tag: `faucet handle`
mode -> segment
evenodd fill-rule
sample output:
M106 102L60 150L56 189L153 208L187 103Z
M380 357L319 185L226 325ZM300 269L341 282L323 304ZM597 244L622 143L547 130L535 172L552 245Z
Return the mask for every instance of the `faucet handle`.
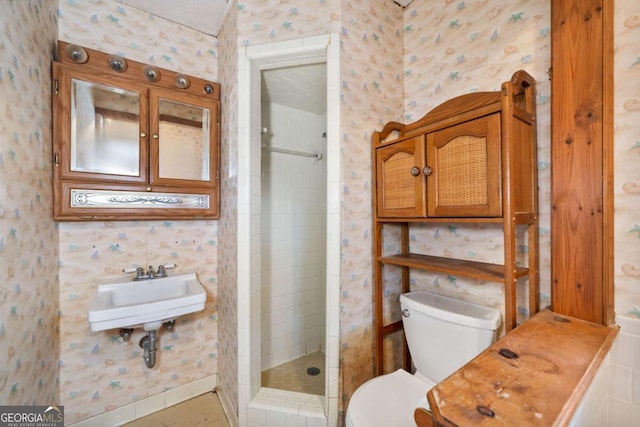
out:
M166 270L164 265L160 265L158 266L157 275L158 277L163 278L167 277L167 275Z

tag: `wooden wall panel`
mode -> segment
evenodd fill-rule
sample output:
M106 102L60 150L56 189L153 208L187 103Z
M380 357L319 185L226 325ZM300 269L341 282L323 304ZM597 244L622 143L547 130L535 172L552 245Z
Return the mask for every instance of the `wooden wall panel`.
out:
M552 100L551 111L552 117L551 142L552 152L552 267L552 309L557 312L593 322L607 324L612 317L611 292L612 263L609 256L611 249L611 192L607 178L611 172L606 157L610 151L612 122L609 112L613 103L605 80L612 78L612 55L608 48L611 31L612 2L604 0L552 0L552 65L551 80Z

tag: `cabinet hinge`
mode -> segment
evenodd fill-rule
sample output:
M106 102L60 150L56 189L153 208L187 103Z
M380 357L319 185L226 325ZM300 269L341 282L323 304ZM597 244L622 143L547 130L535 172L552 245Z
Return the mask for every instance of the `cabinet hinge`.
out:
M57 79L53 81L54 89L54 94L57 95L59 94L59 79L58 81Z
M54 153L54 164L55 166L59 166L59 153L55 152L57 153Z
M218 169L216 172L216 180L219 180L220 178L220 172Z

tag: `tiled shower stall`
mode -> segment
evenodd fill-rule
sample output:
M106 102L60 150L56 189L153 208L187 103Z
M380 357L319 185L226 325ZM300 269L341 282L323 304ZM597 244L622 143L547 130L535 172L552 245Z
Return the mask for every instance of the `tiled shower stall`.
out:
M326 139L323 135L326 127L326 114L317 114L274 103L262 102L263 131L262 136L261 187L261 230L262 370L268 369L318 350L324 351L325 345L326 219ZM317 153L318 157L305 156Z

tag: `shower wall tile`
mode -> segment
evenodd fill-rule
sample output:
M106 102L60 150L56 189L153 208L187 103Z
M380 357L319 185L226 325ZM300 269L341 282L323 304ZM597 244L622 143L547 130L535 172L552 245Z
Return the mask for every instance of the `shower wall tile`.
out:
M55 2L44 0L24 1L10 0L0 2L0 142L0 349L0 402L5 405L56 405L61 404L58 387L57 353L59 349L58 292L57 260L58 233L51 215L52 196L51 173L51 83L49 70L56 38L57 24Z
M283 153L262 150L261 183L262 200L261 205L261 294L262 298L261 323L262 371L318 350L325 350L325 339L326 245L320 242L326 242L326 141L322 136L326 126L326 114L317 114L278 104L263 102L262 107L263 126L269 130L262 137L262 144L272 147L321 154L322 160Z
M171 390L183 390L169 395L178 401L193 384L218 372L218 223L214 221L118 221L114 222L67 222L59 224L60 328L60 398L65 407L65 420L71 423L105 413L107 418L140 400ZM96 2L58 2L59 38L105 52L116 52L134 60L216 81L218 65L216 39L111 0L103 0ZM140 329L136 331L129 342L124 342L116 331L91 332L87 318L88 308L99 284L107 281L128 280L131 276L122 273L123 269L151 265L155 268L161 264L175 264L169 275L195 272L206 290L207 298L204 311L179 317L174 332L159 331L157 364L152 370L145 367L138 341L144 335Z

